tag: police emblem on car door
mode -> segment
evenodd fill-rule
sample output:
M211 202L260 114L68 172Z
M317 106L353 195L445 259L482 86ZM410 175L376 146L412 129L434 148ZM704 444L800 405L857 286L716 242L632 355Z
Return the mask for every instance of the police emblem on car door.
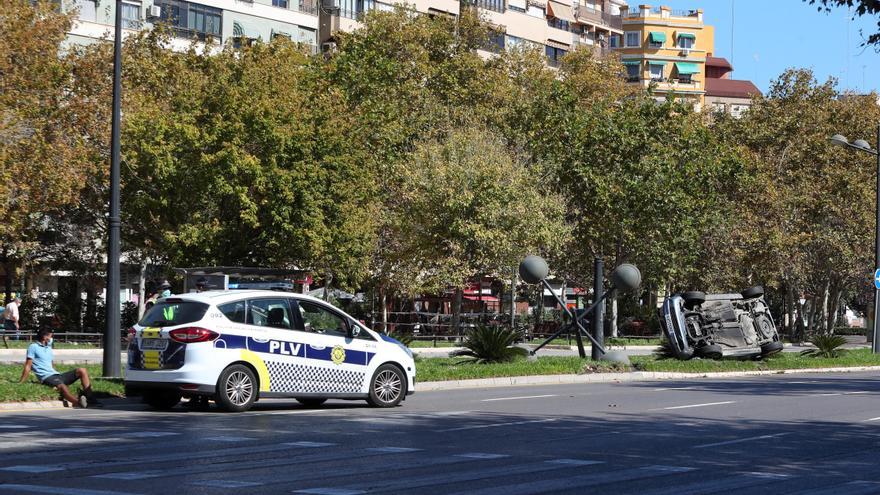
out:
M305 357L314 367L317 383L315 392L334 394L354 394L360 392L367 377L366 370L375 353L375 347L370 347L371 338L366 332L362 332L340 313L325 305L309 301L297 300L304 331L308 334L308 344L305 349Z

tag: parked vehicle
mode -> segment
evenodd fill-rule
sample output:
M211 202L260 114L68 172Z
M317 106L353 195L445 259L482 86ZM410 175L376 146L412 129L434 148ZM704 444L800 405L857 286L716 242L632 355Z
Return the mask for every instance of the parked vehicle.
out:
M717 359L725 357L754 358L766 356L779 352L784 348L764 297L763 287L753 287L738 294L710 294L694 291L674 295L666 299L659 311L661 325L677 357L684 360L694 357Z
M209 397L227 410L236 412L248 410L261 397L291 397L308 406L319 406L328 399L362 399L376 407L394 407L414 391L416 369L411 351L400 342L366 328L350 316L323 301L306 295L259 290L193 292L160 299L129 332L128 362L125 382L127 393L143 395L145 402L158 409L172 408L183 397Z

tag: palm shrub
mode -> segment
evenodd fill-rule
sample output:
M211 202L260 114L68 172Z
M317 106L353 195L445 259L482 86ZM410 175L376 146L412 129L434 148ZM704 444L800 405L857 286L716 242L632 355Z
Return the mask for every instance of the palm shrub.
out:
M484 363L494 363L507 362L526 355L528 350L511 346L519 337L519 332L506 327L496 326L478 326L467 335L463 343L463 349L452 352L449 356L466 358L463 362Z
M653 355L657 360L672 359L677 357L675 350L671 342L666 337L662 337L661 341L659 346L653 350Z
M809 342L813 344L815 348L802 351L800 355L826 358L835 358L841 355L844 350L839 348L847 342L843 336L830 334L815 335Z

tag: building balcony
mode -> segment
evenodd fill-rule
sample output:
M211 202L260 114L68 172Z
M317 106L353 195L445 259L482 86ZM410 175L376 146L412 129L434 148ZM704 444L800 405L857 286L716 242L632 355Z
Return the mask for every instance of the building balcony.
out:
M613 15L593 9L585 5L580 5L576 11L576 16L579 22L583 22L589 24L608 27L612 29L622 30L623 20L621 16L617 15Z

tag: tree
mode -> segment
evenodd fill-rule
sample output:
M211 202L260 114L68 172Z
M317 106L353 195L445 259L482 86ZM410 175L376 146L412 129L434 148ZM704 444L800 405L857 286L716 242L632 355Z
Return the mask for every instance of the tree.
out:
M854 8L856 16L864 16L868 15L875 16L880 14L880 0L803 0L811 5L818 5L818 10L823 11L830 12L832 7L841 7ZM878 21L878 32L870 34L862 45L880 45L880 21Z
M403 170L397 194L400 199L393 212L393 234L400 240L393 258L401 260L398 275L410 293L443 290L450 286L456 289L452 326L457 331L457 316L460 309L462 289L471 277L507 273L527 254L554 250L563 238L565 230L562 220L562 201L542 187L541 180L530 171L519 158L508 151L501 140L485 128L454 129L443 139L420 143L408 158L409 166Z

